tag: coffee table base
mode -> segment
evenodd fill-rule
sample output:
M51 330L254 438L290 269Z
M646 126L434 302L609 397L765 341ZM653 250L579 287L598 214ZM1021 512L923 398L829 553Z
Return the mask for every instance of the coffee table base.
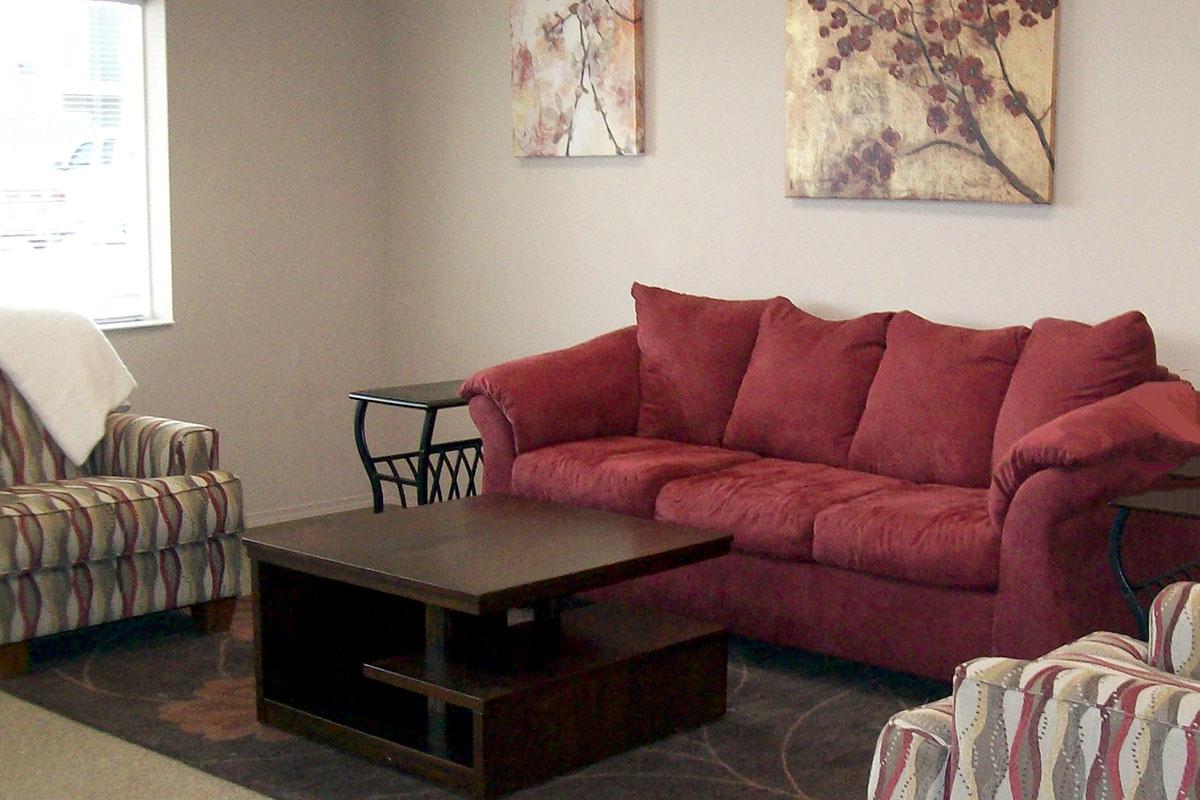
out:
M727 636L722 628L654 610L600 603L563 612L552 629L553 642L546 642L544 621L504 626L501 645L474 650L452 635L456 628L473 633L489 627L487 618L452 615L447 630L429 631L427 621L443 619L442 610L415 601L273 565L253 563L260 720L269 725L340 746L366 757L396 765L447 788L482 798L499 796L671 734L717 720L726 710Z

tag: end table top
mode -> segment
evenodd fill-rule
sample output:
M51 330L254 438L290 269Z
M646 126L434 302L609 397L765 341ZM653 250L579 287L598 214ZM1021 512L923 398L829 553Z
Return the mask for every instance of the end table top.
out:
M368 509L339 513L246 530L243 538L253 559L473 614L491 614L728 554L732 539L729 535L619 514L494 494L403 509L390 507L377 515Z
M353 391L349 395L350 399L427 410L457 407L467 405L468 401L459 395L459 389L462 384L462 379L429 383L417 384Z

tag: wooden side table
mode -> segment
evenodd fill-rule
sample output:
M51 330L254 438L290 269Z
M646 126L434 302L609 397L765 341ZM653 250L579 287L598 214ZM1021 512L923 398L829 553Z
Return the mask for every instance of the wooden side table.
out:
M1109 558L1120 592L1132 611L1143 639L1148 638L1149 607L1155 595L1169 584L1178 581L1190 581L1200 579L1200 559L1182 564L1163 574L1134 583L1126 571L1122 555L1122 542L1126 523L1131 513L1136 512L1168 515L1181 518L1200 519L1200 482L1190 470L1169 476L1168 483L1140 494L1118 498L1110 503L1117 511L1109 534Z
M477 477L482 461L482 444L479 438L434 443L432 439L438 410L466 406L468 401L458 394L461 381L441 381L350 392L349 397L357 402L354 423L354 433L357 450L371 485L374 511L378 514L383 508L382 482L388 482L397 486L402 508L409 505L405 487L413 487L417 505L478 494ZM378 456L373 455L366 442L364 427L367 408L372 404L420 410L425 414L417 450Z

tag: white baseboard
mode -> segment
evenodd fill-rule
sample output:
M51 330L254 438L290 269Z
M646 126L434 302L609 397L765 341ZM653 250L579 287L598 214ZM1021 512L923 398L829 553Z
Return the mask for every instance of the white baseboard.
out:
M264 511L247 512L245 516L246 527L250 528L326 514L372 507L372 495L367 493L359 495Z

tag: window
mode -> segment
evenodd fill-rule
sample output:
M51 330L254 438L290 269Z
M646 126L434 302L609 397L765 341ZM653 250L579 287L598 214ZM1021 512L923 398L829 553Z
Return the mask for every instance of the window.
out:
M0 303L73 309L111 327L171 321L169 237L166 179L165 60L163 50L163 0L0 0L0 287Z

